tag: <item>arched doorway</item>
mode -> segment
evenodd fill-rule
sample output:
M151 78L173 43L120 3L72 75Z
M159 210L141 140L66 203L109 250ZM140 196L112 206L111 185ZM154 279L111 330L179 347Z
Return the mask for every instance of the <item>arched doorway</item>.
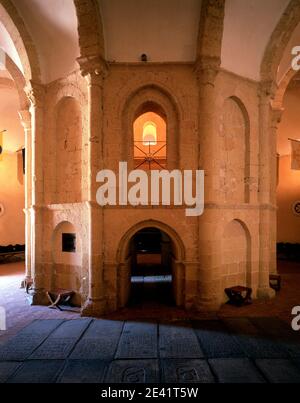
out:
M117 304L119 308L127 306L160 305L170 305L184 306L185 280L184 248L182 243L175 231L166 225L155 221L150 220L135 226L124 235L120 243L117 259L118 259Z
M131 288L130 292L129 305L137 305L156 302L168 305L174 305L174 298L172 288L173 273L172 272L172 242L169 236L164 232L156 228L144 228L136 233L132 238L130 242L130 248L132 256L131 267Z

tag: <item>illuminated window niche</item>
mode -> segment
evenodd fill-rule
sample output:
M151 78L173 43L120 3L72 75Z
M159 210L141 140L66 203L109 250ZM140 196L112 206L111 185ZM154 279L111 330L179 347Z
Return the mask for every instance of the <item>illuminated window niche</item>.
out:
M134 122L133 128L134 134L134 165L135 169L142 169L146 170L157 169L165 169L167 161L167 150L166 127L166 122L161 116L153 112L147 112L140 115Z

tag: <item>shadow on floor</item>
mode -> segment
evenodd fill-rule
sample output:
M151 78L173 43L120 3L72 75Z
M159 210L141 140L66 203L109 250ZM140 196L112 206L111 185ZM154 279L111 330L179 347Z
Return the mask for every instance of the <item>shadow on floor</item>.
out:
M300 383L300 335L293 331L283 322L275 318L231 318L213 321L164 321L159 323L154 321L124 321L82 318L73 320L38 320L31 323L0 348L0 383L53 383L57 382L68 383L153 383L292 383Z

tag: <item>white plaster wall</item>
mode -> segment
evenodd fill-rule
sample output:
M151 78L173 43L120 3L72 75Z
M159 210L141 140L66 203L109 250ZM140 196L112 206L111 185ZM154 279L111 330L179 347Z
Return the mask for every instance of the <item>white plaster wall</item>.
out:
M128 62L135 62L140 61L141 54L146 53L149 57L149 61L154 62L179 61L194 61L196 56L196 50L198 34L198 27L200 16L201 4L200 0L108 0L101 0L101 7L103 20L106 50L106 56L109 61Z

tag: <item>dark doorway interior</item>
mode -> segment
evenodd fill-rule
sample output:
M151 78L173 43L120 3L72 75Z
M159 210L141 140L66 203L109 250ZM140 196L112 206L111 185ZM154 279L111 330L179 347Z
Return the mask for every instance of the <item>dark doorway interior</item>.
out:
M172 292L172 242L169 236L162 231L156 228L146 228L136 233L131 242L132 267L131 268L131 292L129 305L138 305L150 303L154 303L170 305L174 304Z

